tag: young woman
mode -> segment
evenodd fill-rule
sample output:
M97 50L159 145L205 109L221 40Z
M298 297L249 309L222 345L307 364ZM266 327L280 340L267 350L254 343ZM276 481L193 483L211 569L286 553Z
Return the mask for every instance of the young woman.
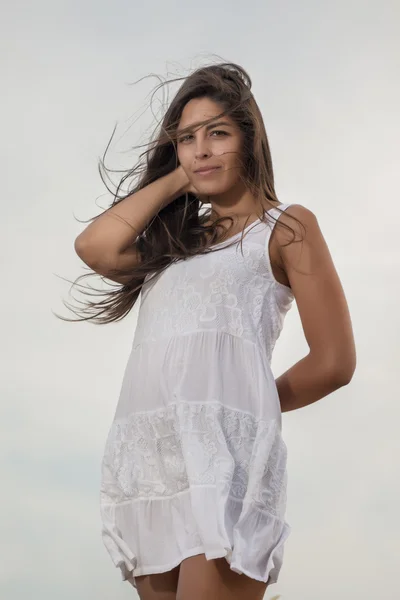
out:
M126 316L142 291L137 327L102 462L101 507L104 543L123 579L132 582L142 600L199 600L204 598L261 600L268 585L277 582L290 527L286 520L287 453L281 430L281 413L310 405L350 382L355 369L356 357L350 316L341 284L314 212L299 204L281 204L276 197L270 150L262 116L252 94L250 77L239 65L225 63L198 69L187 77L168 108L155 141L146 155L146 165L135 188L92 222L75 240L76 252L93 271L120 285L105 300L88 306L99 322L110 322ZM275 381L271 368L272 353L294 299L298 308L310 352Z

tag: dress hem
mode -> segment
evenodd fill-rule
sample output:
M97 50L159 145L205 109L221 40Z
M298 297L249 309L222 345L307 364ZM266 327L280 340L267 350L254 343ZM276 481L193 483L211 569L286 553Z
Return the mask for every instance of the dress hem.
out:
M137 589L135 578L141 576L165 573L170 571L177 567L185 560L197 555L204 554L207 560L212 560L221 558L225 558L230 566L231 570L239 574L243 574L252 579L272 585L277 582L277 578L274 578L269 572L267 580L255 575L255 574L240 566L238 562L230 562L228 558L229 552L219 553L213 555L209 553L206 554L204 547L197 547L183 554L181 558L172 562L167 565L159 566L155 566L139 567L135 568L135 574L125 568L121 568L122 564L117 564L116 567L120 569L122 580L130 583Z

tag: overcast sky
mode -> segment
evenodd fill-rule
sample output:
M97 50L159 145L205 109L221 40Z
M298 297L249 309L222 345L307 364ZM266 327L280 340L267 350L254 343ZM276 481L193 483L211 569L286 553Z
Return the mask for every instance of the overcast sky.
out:
M71 301L68 282L86 272L73 249L74 238L86 226L75 219L88 220L111 202L96 167L116 124L117 131L107 157L108 168L127 168L135 157L129 149L139 142L152 121L146 106L156 78L131 84L146 75L186 75L194 68L220 58L241 64L253 78L253 90L263 114L272 152L278 198L282 202L303 204L315 213L328 244L350 305L359 362L352 383L313 405L283 415L283 435L289 450L287 520L292 528L279 581L268 589L267 598L280 593L283 600L394 600L399 597L399 395L399 192L399 2L385 0L288 1L162 2L26 0L3 8L1 29L2 51L1 137L2 201L1 231L2 255L1 458L2 462L0 596L8 600L111 600L137 597L112 564L100 538L99 495L100 463L134 333L137 309L119 324L100 326L60 322L51 311L71 317L61 300ZM276 378L308 352L296 305L291 308L271 364Z

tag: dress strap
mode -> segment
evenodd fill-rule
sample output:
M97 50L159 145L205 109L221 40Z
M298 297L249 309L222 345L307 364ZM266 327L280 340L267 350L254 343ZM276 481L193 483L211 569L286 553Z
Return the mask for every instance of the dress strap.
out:
M283 211L287 209L292 204L288 203L283 203L278 207L274 207L265 212L269 215L270 215L274 217L275 220L279 219L279 218L282 213L281 211ZM274 227L276 222L276 221L274 220L272 224Z

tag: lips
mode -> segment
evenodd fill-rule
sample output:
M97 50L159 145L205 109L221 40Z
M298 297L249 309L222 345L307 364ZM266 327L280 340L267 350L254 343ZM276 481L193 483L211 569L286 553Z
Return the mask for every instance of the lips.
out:
M205 167L195 171L196 174L206 174L214 172L219 169L221 168L219 167Z

